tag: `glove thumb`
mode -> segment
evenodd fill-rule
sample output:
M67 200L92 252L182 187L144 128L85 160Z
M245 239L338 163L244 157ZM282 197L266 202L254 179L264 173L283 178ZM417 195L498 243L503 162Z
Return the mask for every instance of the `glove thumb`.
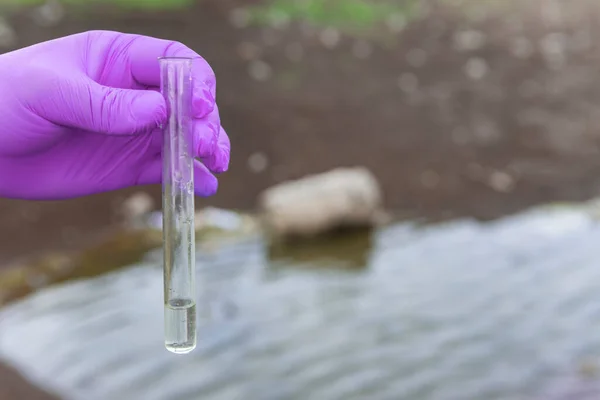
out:
M58 92L53 95L53 101L45 101L41 114L54 123L94 132L112 135L130 135L148 131L156 128L165 122L167 117L166 105L162 96L159 92L151 90L134 90L109 87L101 85L90 79L74 81L62 86Z

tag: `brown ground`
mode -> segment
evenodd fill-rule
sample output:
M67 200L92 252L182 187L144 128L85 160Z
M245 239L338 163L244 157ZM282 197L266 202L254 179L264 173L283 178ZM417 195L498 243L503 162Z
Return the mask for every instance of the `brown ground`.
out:
M335 48L324 47L317 29L294 26L279 31L271 28L233 28L230 22L231 0L206 0L192 12L163 14L126 14L103 10L92 13L69 12L60 24L51 28L35 26L26 12L13 18L21 46L88 29L108 29L140 33L180 40L204 55L218 73L221 116L233 142L231 170L223 176L219 195L197 203L249 209L255 205L256 193L274 183L343 165L363 164L372 169L383 185L387 206L403 214L433 218L469 215L488 220L538 203L560 200L584 200L597 194L600 187L600 87L599 18L589 0L570 1L568 14L539 13L549 0L528 1L529 10L469 18L448 9L433 8L427 17L413 23L400 34L380 34L382 41L368 42L344 36ZM136 189L70 201L44 203L0 200L0 262L51 249L77 247L113 223L119 202ZM485 34L487 41L479 48L464 52L456 48L456 34L469 27ZM259 152L268 160L266 170L256 173L249 166L249 157ZM268 64L267 81L254 79L264 68ZM149 190L158 201L159 187ZM4 388L4 374L0 370L0 388ZM484 77L473 79L482 69L483 60ZM462 42L468 44L469 33Z
M453 12L434 8L424 20L414 22L400 35L388 34L383 41L371 43L344 37L334 49L327 49L319 39L319 30L291 26L281 31L267 28L234 29L229 22L230 1L206 1L193 12L164 14L126 14L103 10L92 13L71 12L57 27L45 28L34 25L27 13L14 18L21 46L79 31L100 28L142 33L184 41L207 57L218 73L220 105L224 123L233 141L231 170L223 177L219 195L198 203L249 209L254 206L257 193L273 183L342 165L364 164L373 170L383 185L388 207L409 215L440 217L471 215L480 218L494 218L540 202L584 199L596 194L600 183L600 152L596 106L600 103L598 49L594 42L599 33L597 13L589 11L586 0L578 0L561 22L541 21L538 9L470 20ZM64 246L76 246L113 220L116 206L131 190L69 201L46 203L0 200L1 241L0 260ZM464 53L455 48L455 35L469 26L486 34L485 46ZM270 66L272 74L266 82L251 78L248 71L252 64L250 60L260 60ZM468 78L464 71L469 59L476 74L479 60L484 60L490 70L480 81ZM250 155L260 152L269 163L265 171L255 174L248 165ZM514 54L527 50L527 38L534 51L525 59ZM158 187L150 190L158 201ZM293 61L300 48L302 59ZM397 84L403 75L404 90ZM567 61L560 65L561 53Z
M1 364L0 365L0 400L54 400L54 397L30 385L16 372L12 369Z

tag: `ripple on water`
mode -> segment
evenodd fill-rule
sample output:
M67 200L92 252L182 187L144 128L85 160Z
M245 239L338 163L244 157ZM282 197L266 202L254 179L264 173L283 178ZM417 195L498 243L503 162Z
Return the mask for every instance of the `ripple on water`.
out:
M468 220L423 227L402 223L373 233L370 251L352 259L365 261L367 269L347 268L324 270L323 266L336 264L325 258L276 255L270 263L264 244L254 238L224 245L208 253L198 251L199 306L235 308L234 317L210 321L199 316L198 348L186 357L169 354L163 346L162 273L157 257L149 256L146 262L106 276L51 287L0 311L0 357L16 366L36 382L67 399L189 400L200 398L208 400L247 398L261 400L349 399L390 400L405 398L428 400L481 400L518 399L541 393L547 396L591 391L600 398L595 378L564 380L570 374L577 376L579 364L600 356L600 272L596 261L600 255L600 226L582 211L543 209L484 224Z

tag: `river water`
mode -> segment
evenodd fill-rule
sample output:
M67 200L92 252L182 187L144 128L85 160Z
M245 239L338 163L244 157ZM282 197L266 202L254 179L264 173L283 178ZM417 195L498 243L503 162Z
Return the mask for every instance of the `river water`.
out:
M600 393L595 362L600 352L600 225L588 210L573 208L542 208L490 223L462 220L427 227L404 222L375 231L370 237L355 237L335 250L307 246L296 254L268 252L262 238L251 236L205 243L198 252L199 305L199 347L187 356L169 354L163 347L162 273L159 252L150 253L143 262L112 274L51 287L0 310L0 358L17 367L32 381L68 400L193 400L305 400L396 399L449 400L599 399Z

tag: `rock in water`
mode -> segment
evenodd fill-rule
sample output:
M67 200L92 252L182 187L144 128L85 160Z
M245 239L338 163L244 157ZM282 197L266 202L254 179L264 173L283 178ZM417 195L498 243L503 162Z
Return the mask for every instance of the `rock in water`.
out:
M263 219L271 231L278 237L301 236L312 236L328 232L339 227L351 227L370 226L376 223L378 216L381 215L382 195L380 185L372 173L363 166L353 168L338 168L326 173L308 176L299 180L286 182L267 189L259 196L259 203L262 213Z

